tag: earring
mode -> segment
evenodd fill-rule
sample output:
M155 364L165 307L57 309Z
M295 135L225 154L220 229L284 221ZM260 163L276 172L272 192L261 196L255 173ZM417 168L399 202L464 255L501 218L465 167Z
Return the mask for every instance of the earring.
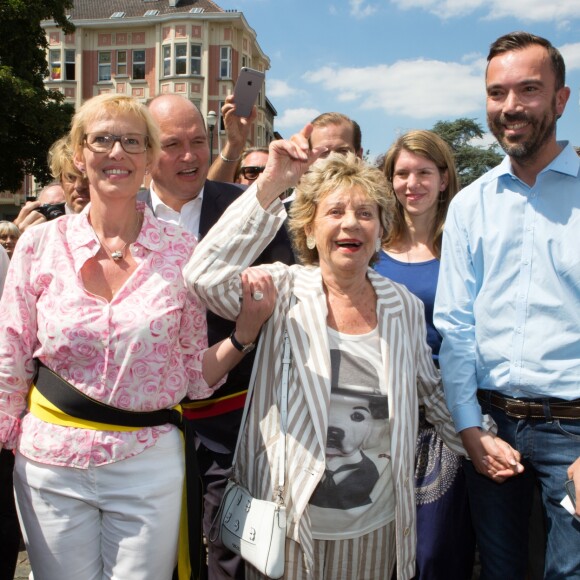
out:
M381 238L377 238L375 246L376 252L378 252L381 250L382 244Z
M308 235L306 239L306 245L308 249L313 250L316 246L316 242L314 237L310 235Z

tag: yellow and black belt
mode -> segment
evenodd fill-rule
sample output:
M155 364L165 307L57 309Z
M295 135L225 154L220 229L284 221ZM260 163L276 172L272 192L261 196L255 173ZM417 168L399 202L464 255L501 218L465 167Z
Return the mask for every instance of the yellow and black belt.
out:
M92 399L38 361L38 371L29 395L29 409L32 414L46 422L71 427L109 431L128 431L167 424L175 425L182 431L185 443L185 472L184 501L181 516L179 542L178 575L179 580L201 579L203 576L205 552L202 539L202 503L203 489L196 455L192 428L183 420L181 406L149 412L130 411L117 408Z

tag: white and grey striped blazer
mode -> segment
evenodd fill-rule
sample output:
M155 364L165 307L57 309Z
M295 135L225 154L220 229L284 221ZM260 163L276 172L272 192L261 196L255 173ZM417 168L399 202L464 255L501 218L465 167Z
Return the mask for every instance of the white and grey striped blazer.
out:
M275 498L278 464L276 455L280 421L278 403L282 372L283 331L287 327L292 349L292 364L290 373L285 503L288 511L287 536L300 543L309 564L313 558L313 543L308 512L309 501L324 472L331 382L330 352L327 329L327 306L319 267L277 264L259 266L271 272L278 294L274 313L263 327L256 354L253 375L255 394L235 467L237 478L258 498L271 499ZM392 469L396 499L396 549L398 578L411 578L415 575L416 524L414 488L414 461L419 405L425 405L427 418L455 451L465 454L445 404L438 371L433 364L430 350L426 343L426 333L422 303L403 287L379 275L369 268L367 275L377 294L377 313L382 354L388 387ZM210 309L223 317L235 319L239 313L241 290L240 273L253 262L283 223L286 213L278 200L265 212L255 197L256 189L253 185L227 211L197 247L184 272L187 283ZM290 308L292 294L297 300Z

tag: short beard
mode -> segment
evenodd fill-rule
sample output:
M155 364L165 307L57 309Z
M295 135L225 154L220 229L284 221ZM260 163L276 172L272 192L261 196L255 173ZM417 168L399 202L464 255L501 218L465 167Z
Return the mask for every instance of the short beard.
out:
M554 96L552 101L551 116L546 115L539 121L530 117L524 113L517 114L509 116L502 114L494 119L487 115L488 126L495 137L506 154L520 162L529 161L535 159L543 147L549 140L556 130L557 115L556 112L556 100ZM527 121L531 123L534 131L528 140L516 143L509 143L504 136L504 124L518 121Z

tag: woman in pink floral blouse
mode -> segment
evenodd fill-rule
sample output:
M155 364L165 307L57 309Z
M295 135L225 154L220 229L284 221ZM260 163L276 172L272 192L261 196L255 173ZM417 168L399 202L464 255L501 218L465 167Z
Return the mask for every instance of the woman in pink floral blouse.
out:
M163 580L171 578L177 546L184 470L183 446L178 428L172 423L131 427L107 420L73 416L53 410L52 392L44 393L44 377L54 378L52 371L71 384L92 407L144 413L173 408L184 398L207 398L221 383L224 376L243 356L228 339L208 349L204 308L185 286L181 271L197 241L177 226L157 221L147 207L135 200L147 169L160 148L157 130L145 107L127 96L103 95L87 101L74 116L70 143L77 168L88 177L92 202L81 214L65 216L26 231L18 243L0 307L0 445L16 449L15 487L21 520L35 580L127 578ZM252 343L272 308L274 290L267 280L245 278L245 298L235 333L239 343ZM39 362L45 374L34 378Z

